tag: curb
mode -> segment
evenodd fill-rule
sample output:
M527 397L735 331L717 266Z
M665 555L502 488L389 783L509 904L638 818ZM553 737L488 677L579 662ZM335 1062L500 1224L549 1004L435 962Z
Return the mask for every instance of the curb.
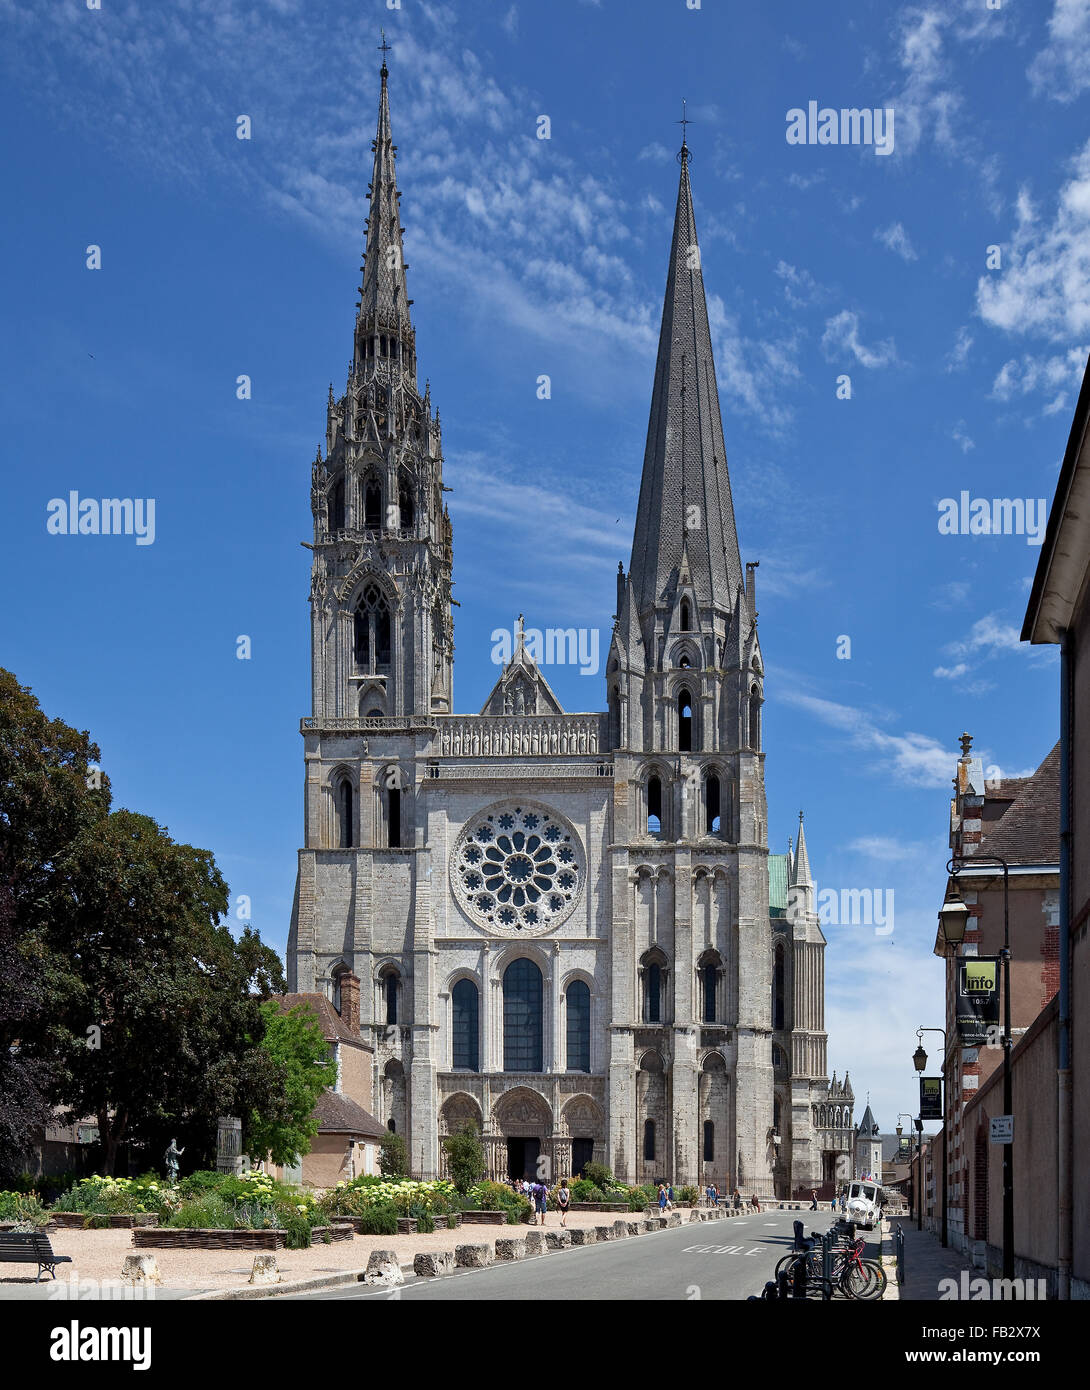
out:
M284 1281L278 1284L257 1286L246 1286L234 1289L214 1290L191 1294L178 1301L246 1301L302 1292L317 1291L354 1285L362 1282L367 1271L366 1267L310 1278ZM414 1259L399 1264L403 1273L414 1274ZM662 1227L662 1231L683 1229L698 1222L682 1222L675 1226ZM659 1231L641 1231L638 1235L659 1234ZM726 1219L730 1213L723 1213L718 1219ZM587 1246L572 1246L571 1249L585 1249ZM549 1250L549 1254L561 1253L561 1250ZM517 1262L500 1261L500 1265Z

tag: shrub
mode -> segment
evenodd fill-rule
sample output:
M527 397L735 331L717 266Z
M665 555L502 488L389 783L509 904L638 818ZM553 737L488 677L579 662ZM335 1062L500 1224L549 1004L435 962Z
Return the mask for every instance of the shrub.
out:
M424 1234L432 1233L436 1228L436 1223L426 1206L414 1205L410 1208L409 1215L417 1221L417 1233Z
M183 1200L178 1209L166 1223L168 1227L184 1229L235 1229L235 1208L214 1192L209 1192L201 1196Z
M49 1215L36 1194L13 1191L0 1191L0 1221L14 1221L19 1229L28 1228L32 1230L43 1227L49 1222Z
M632 1187L627 1190L627 1196L630 1212L636 1212L643 1211L647 1207L655 1203L658 1189L649 1185Z
M580 1178L589 1182L595 1187L607 1192L617 1185L609 1168L602 1164L589 1161L584 1167Z
M384 1203L371 1205L362 1214L360 1223L363 1234L378 1235L392 1235L397 1234L397 1226L398 1214L396 1207L391 1204Z
M292 1210L281 1213L280 1222L286 1234L286 1249L304 1249L309 1248L312 1242L310 1217L305 1213Z
M584 1202L601 1203L607 1200L605 1193L596 1185L587 1178L581 1178L571 1184L572 1197L574 1201Z
M682 1186L676 1189L676 1198L678 1202L695 1203L699 1200L699 1189L694 1186Z
M385 1177L407 1177L409 1173L409 1164L407 1148L403 1136L389 1131L381 1143L379 1161L380 1173Z
M442 1145L447 1156L454 1185L458 1193L465 1193L481 1178L485 1168L483 1151L477 1129L468 1121L457 1134L444 1138Z

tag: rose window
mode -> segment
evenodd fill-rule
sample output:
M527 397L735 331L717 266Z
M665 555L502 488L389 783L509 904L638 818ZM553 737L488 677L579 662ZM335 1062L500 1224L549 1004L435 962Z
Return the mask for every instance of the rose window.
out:
M516 806L502 806L472 819L459 837L451 859L451 879L461 905L479 924L513 933L540 931L555 926L568 915L578 898L585 873L585 859L575 829L555 813L523 803Z

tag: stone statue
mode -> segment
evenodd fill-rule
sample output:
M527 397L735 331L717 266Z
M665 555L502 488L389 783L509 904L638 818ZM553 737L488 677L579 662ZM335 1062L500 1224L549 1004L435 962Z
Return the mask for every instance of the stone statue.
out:
M166 1151L164 1159L168 1177L172 1183L177 1181L180 1169L180 1156L185 1152L185 1148L177 1148L176 1138L172 1138Z

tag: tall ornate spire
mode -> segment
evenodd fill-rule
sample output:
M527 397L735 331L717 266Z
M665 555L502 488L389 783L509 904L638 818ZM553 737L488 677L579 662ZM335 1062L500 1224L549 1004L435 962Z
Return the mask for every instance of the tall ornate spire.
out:
M726 458L710 332L689 178L690 151L684 143L679 154L681 171L630 571L640 613L662 601L676 580L684 547L687 552L696 601L730 611L743 580Z
M366 225L366 243L356 327L356 368L372 355L385 356L392 361L401 360L402 370L409 369L412 352L412 328L407 289L395 163L396 147L392 142L387 84L388 72L384 57L381 73L381 89L376 138L372 143L374 157L372 179L368 192L369 214ZM380 338L379 351L375 352L374 338ZM415 377L414 361L410 372Z

